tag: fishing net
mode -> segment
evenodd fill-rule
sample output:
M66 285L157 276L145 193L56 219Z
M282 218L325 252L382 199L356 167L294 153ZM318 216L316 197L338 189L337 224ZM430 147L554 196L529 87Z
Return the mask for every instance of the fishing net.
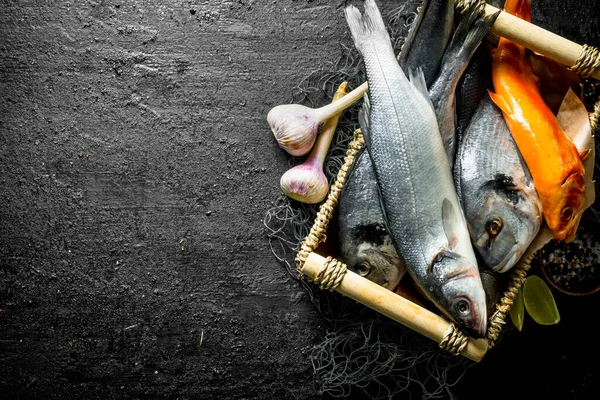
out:
M455 398L451 390L474 362L465 357L457 356L441 350L438 344L367 307L337 293L319 289L302 278L296 268L295 258L303 241L309 234L320 206L297 202L282 194L265 214L264 221L272 253L306 292L314 306L327 324L326 334L311 348L309 356L313 367L314 386L318 393L338 398L345 398L354 395L375 400L388 399L401 392L424 399L443 398ZM318 107L330 100L339 84L346 81L352 90L367 80L359 54L353 47L340 42L340 55L335 62L323 62L319 69L311 72L293 88L289 103ZM334 183L358 124L358 112L363 102L359 102L342 113L325 162L324 171L331 187ZM399 53L421 1L409 0L385 15L394 49ZM585 95L589 104L594 104L600 94L600 88L594 80L584 80ZM508 323L499 334L499 340L515 328ZM302 163L305 158L289 157L289 167ZM599 218L600 214L593 206L586 212ZM327 238L328 244L335 246L335 231L332 236ZM595 175L600 169L597 161Z

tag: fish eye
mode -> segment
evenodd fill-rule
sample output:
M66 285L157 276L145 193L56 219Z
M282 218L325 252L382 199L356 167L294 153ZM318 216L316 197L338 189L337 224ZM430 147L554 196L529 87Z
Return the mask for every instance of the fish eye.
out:
M569 206L566 207L561 210L561 219L564 221L570 221L573 216L573 208Z
M501 231L503 227L503 222L501 218L497 217L494 217L488 221L486 225L486 230L488 233L490 237L494 237L498 235Z
M365 262L361 262L361 263L357 265L356 269L358 274L363 277L367 276L370 272L371 271L371 267L369 263Z
M456 307L456 308L458 312L461 316L467 316L470 312L470 305L468 301L463 299L462 299L457 302Z

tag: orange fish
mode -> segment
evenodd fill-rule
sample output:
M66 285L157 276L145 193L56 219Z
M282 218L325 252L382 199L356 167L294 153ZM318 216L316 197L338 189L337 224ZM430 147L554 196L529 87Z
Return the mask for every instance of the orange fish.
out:
M572 141L565 133L540 94L538 77L533 73L531 61L526 48L501 37L497 48L493 50L492 79L495 93L490 92L490 96L503 112L504 117L522 156L530 172L541 202L544 216L547 224L556 240L569 242L573 240L579 225L584 208L584 179L585 173L582 161L589 152L580 154ZM531 23L531 0L507 0L503 10Z

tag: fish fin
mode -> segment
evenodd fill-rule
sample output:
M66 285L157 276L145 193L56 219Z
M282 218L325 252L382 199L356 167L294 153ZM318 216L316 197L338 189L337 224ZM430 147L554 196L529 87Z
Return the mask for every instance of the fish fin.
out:
M358 117L361 128L362 133L364 137L367 154L364 156L368 156L371 163L372 167L375 172L375 178L377 175L375 170L375 166L372 162L371 146L370 125L370 118L371 108L370 101L366 92L363 97L364 97L363 107L359 111ZM386 227L387 229L387 218L384 205L382 199L379 185L377 182L377 189L379 204Z
M486 15L482 8L480 8L477 2L474 1L460 21L444 54L442 62L442 69L446 65L456 65L455 59L461 59L465 61L464 64L466 66L490 29L494 23L501 11L492 14Z
M454 184L457 194L460 207L464 207L463 203L464 201L462 198L462 190L461 173L461 169L462 165L460 157L462 152L460 146L458 146L457 153L455 157L455 162L453 166L453 172Z
M361 129L367 148L370 148L371 144L370 143L370 117L371 107L369 98L366 92L363 96L363 106L359 111L358 118Z
M345 8L345 16L355 45L360 52L365 45L369 46L373 40L385 40L391 44L391 41L387 29L375 0L366 0L364 4L364 15L354 6L350 5Z
M531 0L506 0L504 7L504 11L508 13L516 16L531 23Z
M579 156L582 162L586 160L591 153L592 152L591 149L586 149L584 150L579 152Z
M438 74L443 54L450 40L452 31L454 28L454 4L450 1L428 0L423 0L418 10L417 16L411 26L409 32L403 45L399 57L399 64L407 76L409 67L427 64L423 69L427 85L430 86L435 80ZM442 40L431 36L427 28L434 25L442 34ZM424 58L424 52L420 49L428 49L428 57L435 54L435 58Z
M563 189L565 187L571 187L576 189L579 188L583 188L584 186L584 179L580 172L573 172L568 176L562 184Z
M424 97L428 102L434 112L435 110L433 104L431 100L425 79L422 69L420 67L414 68L409 68L408 76L411 83Z
M386 229L390 234L390 238L391 236L391 232L389 228L388 219L385 206L382 197L381 193L381 189L378 182L377 183L377 192L379 203L379 205L383 219L383 222ZM397 248L394 243L394 246L397 250ZM400 254L400 252L397 253ZM392 240L393 242L393 237Z
M365 140L365 146L368 153L362 156L368 156L372 166L373 170L375 170L375 166L372 162L372 156L370 150L371 146L370 125L370 118L371 108L370 101L366 92L363 97L364 98L363 107L359 111L358 117L361 130ZM385 224L387 230L387 218L384 205L383 203L380 188L378 183L377 185L377 189L379 204Z
M442 248L434 257L430 266L430 272L433 278L441 284L446 283L455 279L460 278L469 273L470 267L469 263L465 263L462 256L448 249Z
M455 230L455 228L459 223L459 215L452 204L448 198L444 198L442 204L442 220L443 228L447 238L448 242L448 248L451 250L455 248L458 243L459 236Z
M458 144L456 129L458 123L456 111L453 115L454 123L454 130L450 134L442 135L442 137L447 156L451 167L453 167L456 160L456 155Z
M421 24L431 1L432 0L423 0L423 2L420 6L420 10L418 10L417 16L411 26L407 35L406 39L402 45L400 54L399 63L403 70L408 76L408 72L406 64L408 56L412 47L414 43Z
M512 115L513 113L512 107L508 104L502 96L492 92L488 90L489 95L492 100L500 109L505 115Z
M340 201L345 198L345 194L348 189L347 188L352 185L348 184L351 180L357 165L359 164L361 157L366 156L370 156L366 150L366 146L363 146L357 151L355 155L352 163L349 167L346 172L345 182L346 184L342 185L342 188L340 192Z

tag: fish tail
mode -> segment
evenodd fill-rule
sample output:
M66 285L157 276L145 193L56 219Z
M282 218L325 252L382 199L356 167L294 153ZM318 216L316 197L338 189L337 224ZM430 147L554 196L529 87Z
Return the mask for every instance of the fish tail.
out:
M482 9L474 5L469 8L467 12L458 24L456 31L452 38L444 55L444 60L441 65L446 64L448 59L461 59L465 61L465 66L471 58L494 23L500 11L486 16Z
M516 16L526 21L531 22L531 0L506 0L504 7L504 11L508 13Z
M513 42L506 38L501 37L496 50L491 56L495 57L496 53L509 52L514 59L513 61L520 64L521 73L524 79L530 82L534 85L538 85L539 79L533 72L532 60L528 55L532 50ZM504 11L526 21L531 22L531 0L506 0L504 7Z
M383 40L391 43L391 41L379 9L374 0L366 0L364 7L364 14L361 15L360 11L353 5L349 5L345 10L346 19L356 47L361 53L366 45L368 45L370 42Z

